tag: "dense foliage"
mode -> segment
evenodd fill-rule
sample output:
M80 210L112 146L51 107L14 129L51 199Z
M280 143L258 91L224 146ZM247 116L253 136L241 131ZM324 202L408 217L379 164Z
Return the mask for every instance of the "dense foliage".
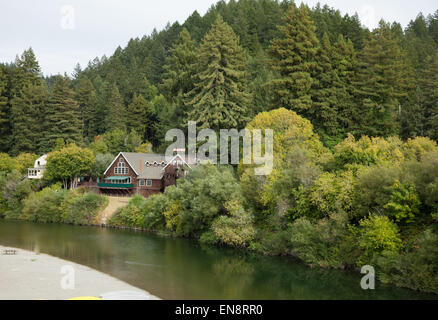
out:
M118 152L162 152L165 148L164 136L168 128L185 128L188 120L196 120L200 127L221 128L274 129L274 166L270 176L255 175L255 165L223 166L201 165L163 193L146 198L135 196L109 221L112 226L138 228L155 232L195 238L204 243L236 247L272 255L292 255L313 266L358 269L365 264L374 265L381 281L422 291L438 293L438 146L438 12L427 17L420 14L403 30L399 24L381 21L375 30L364 29L357 15L350 16L328 7L298 7L289 1L260 0L218 1L202 18L196 11L182 25L175 23L140 39L131 39L124 49L119 47L111 57L96 58L83 70L78 65L72 79L65 76L43 78L33 50L28 48L13 64L0 64L0 152L0 214L7 217L43 222L94 223L98 212L105 204L104 197L74 189L78 177L85 175L98 178ZM40 183L25 179L26 170L40 153L48 153L47 173ZM57 186L54 182L63 182L64 190Z
M420 14L403 30L399 24L382 21L376 29L371 31L363 27L357 15L341 15L339 11L327 6L297 7L290 1L260 0L218 1L202 18L196 11L182 24L175 22L159 32L154 30L151 35L130 40L125 48L118 47L111 57L96 58L83 69L78 65L71 80L66 76L42 77L39 65L31 47L12 63L0 65L0 151L15 155L24 152L41 154L54 149L57 137L84 147L93 142L95 137L116 129L129 133L134 130L142 143L149 142L158 150L164 150L164 134L168 128L184 128L189 120L196 120L200 126L215 128L244 127L257 113L281 107L293 110L310 121L326 146L332 148L349 134L387 137L397 135L406 138L426 136L437 140L438 98L438 46L436 32L438 13L426 17Z
M438 238L436 219L438 204L437 182L438 178L438 145L428 138L417 138L404 142L397 138L369 138L365 136L356 141L352 135L335 146L333 153L322 146L310 123L292 111L279 109L257 115L247 126L249 130L271 124L276 126L274 145L275 160L273 173L267 177L254 175L254 166L240 164L236 174L231 166L202 165L195 168L176 186L167 188L165 193L145 199L135 196L109 223L114 226L128 226L157 232L197 238L201 243L218 244L249 249L267 254L292 255L313 266L337 268L359 268L367 263L376 267L378 279L398 285L438 293L435 249L428 253ZM415 273L410 279L395 281L410 272Z
M23 186L17 185L13 189L0 185L3 199L8 201L0 208L0 213L7 218L17 219L36 222L51 223L64 223L84 225L96 224L99 223L98 215L108 202L107 198L95 193L86 192L82 189L78 189L69 191L62 189L60 184L54 184L39 191L23 190Z

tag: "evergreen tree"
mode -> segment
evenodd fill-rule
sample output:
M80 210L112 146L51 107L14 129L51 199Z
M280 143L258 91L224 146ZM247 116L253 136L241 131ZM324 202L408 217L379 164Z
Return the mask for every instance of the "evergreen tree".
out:
M72 142L77 143L81 143L81 129L80 112L79 107L74 98L74 92L70 87L71 80L66 76L57 76L55 83L49 97L49 102L47 108L45 126L45 136L41 143L40 148L42 152L50 151L55 145L56 139L61 138L68 144Z
M111 130L117 129L126 130L126 108L123 102L123 100L119 92L117 85L114 83L111 90L110 97L108 103L107 113L105 119L105 125L106 131Z
M437 45L438 45L438 11L437 9L434 13L434 14L428 16L428 28L430 36L433 38Z
M269 67L266 62L266 55L264 50L260 49L255 55L248 58L248 64L247 68L249 79L249 87L252 94L252 109L248 110L252 113L247 114L252 118L257 114L264 111L268 111L270 106L272 105L271 100L271 96L269 88L265 84L272 79L272 73Z
M14 69L11 75L11 96L19 96L23 88L29 85L36 85L40 83L41 79L41 70L38 62L32 48L28 48L30 49L24 51L20 57L17 56L14 65Z
M274 101L277 107L285 107L295 111L299 114L309 118L309 111L312 105L311 92L311 88L314 81L312 76L317 68L316 58L318 47L318 41L315 34L315 28L309 16L309 9L303 5L297 9L294 4L291 4L284 17L284 24L278 27L282 37L272 40L269 52L271 57L271 64L274 71L278 73L278 77L267 84L273 89Z
M16 96L12 101L11 116L13 120L12 127L12 135L11 154L16 155L23 152L32 153L38 153L41 140L45 133L44 130L44 119L48 101L48 91L44 81L36 85L31 84L22 89L20 96Z
M195 43L192 39L188 31L184 28L179 35L179 39L170 51L170 55L166 59L166 63L164 66L165 74L164 72L162 83L159 87L168 102L173 106L174 114L168 115L172 118L169 119L169 125L182 126L182 123L177 122L181 121L185 112L183 99L185 95L193 89L193 80L197 58L195 48Z
M144 140L146 133L146 128L147 118L149 111L149 106L148 102L144 99L142 95L138 95L134 94L133 100L127 109L127 127L128 131L134 130Z
M334 51L332 47L327 33L325 33L322 39L320 47L317 54L318 68L313 78L315 79L311 90L313 104L310 113L310 118L312 119L312 123L325 141L327 136L335 136L339 129L338 112L337 108L339 104L341 90L340 89L341 85L337 70L334 64L333 53Z
M86 76L80 78L78 83L76 87L76 100L79 106L81 125L81 135L83 140L91 141L98 133L98 102L97 95L92 83Z
M106 119L108 112L108 105L111 95L111 91L112 85L108 81L104 80L99 76L94 79L93 83L97 93L98 99L97 123L97 128L98 134L102 134L106 132Z
M248 106L250 97L247 91L247 80L245 70L245 56L243 51L239 44L238 39L231 28L219 16L216 20L211 29L205 36L197 53L198 57L199 69L194 79L194 88L188 95L187 103L188 111L187 115L189 120L196 121L200 127L206 127L214 129L227 128L240 128L244 126L248 120Z
M78 62L75 66L75 67L72 74L74 80L75 78L75 80L79 79L82 73L82 71L81 67L79 63Z
M7 67L1 64L0 65L0 137L3 139L0 139L0 152L6 152L8 148L9 144L10 132L10 108L8 98L8 82Z
M183 25L183 27L187 29L192 36L195 41L198 42L202 39L205 33L205 28L204 23L202 18L199 13L195 10L192 14L193 15L189 16Z
M357 135L366 134L372 136L386 136L398 133L398 115L403 107L403 103L407 103L408 92L413 86L410 82L413 77L409 72L406 55L401 49L398 41L394 36L389 25L383 21L380 21L379 28L375 29L372 36L367 41L360 57L360 64L355 84L355 95L357 100L354 123L353 133Z
M425 133L430 137L438 141L438 49L434 55L427 58L426 61L426 65L429 67L425 69L423 76L420 81L421 95L421 99L422 109L424 110L425 126Z
M400 134L404 139L413 138L419 136L426 136L427 129L427 120L423 103L422 92L418 85L414 94L409 97L409 103L402 109L400 117L401 125L401 130Z
M428 66L425 63L427 57L432 55L437 48L437 44L434 40L433 35L430 34L430 30L428 28L428 23L425 17L421 13L415 18L417 19L411 21L406 29L405 34L405 38L404 40L410 62L417 74L418 79L422 77L422 70Z
M31 47L24 51L20 57L17 56L10 74L10 117L11 139L11 148L10 153L17 154L21 152L34 152L38 149L39 138L42 133L44 118L44 111L47 100L47 90L44 86L39 64Z
M337 42L334 44L332 54L332 64L335 69L336 70L339 82L339 86L337 86L337 94L338 98L337 103L337 116L340 130L347 133L352 126L354 117L352 113L354 110L353 106L354 102L353 97L354 90L353 89L353 83L357 68L357 64L356 51L353 43L351 40L345 41L343 36L339 35Z

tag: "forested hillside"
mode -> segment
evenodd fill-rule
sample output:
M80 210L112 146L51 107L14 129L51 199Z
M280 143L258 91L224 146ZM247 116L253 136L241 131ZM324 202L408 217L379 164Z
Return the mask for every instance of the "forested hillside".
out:
M259 0L219 1L202 18L196 11L181 25L177 23L170 24L163 30L131 40L125 48L118 47L111 57L94 58L83 70L78 64L71 80L68 76L42 77L38 61L30 47L12 63L0 65L0 151L15 155L24 152L40 154L52 150L59 139L85 146L105 133L115 135L128 132L135 141L152 143L156 151L163 150L163 138L167 128L183 127L188 118L210 128L229 127L241 128L259 112L285 107L310 120L326 146L331 148L351 133L357 137L364 135L384 137L398 135L404 138L422 136L438 138L438 13L425 17L420 13L404 30L399 23L381 21L378 28L371 31L362 27L358 16L342 15L338 10L324 6L296 8L290 1ZM220 88L212 81L221 81Z
M255 175L253 165L200 165L164 192L147 198L137 195L108 222L111 226L132 227L164 234L196 238L203 244L236 247L271 255L291 255L314 267L359 269L365 265L375 266L377 280L438 295L438 27L438 13L425 17L420 14L404 29L399 24L382 21L374 31L363 28L357 16L342 16L339 11L325 6L312 8L270 0L220 1L202 17L195 11L182 25L175 23L140 39L131 39L125 49L118 48L111 57L96 58L83 69L77 66L73 76L43 77L33 50L28 49L12 63L0 66L0 217L41 222L89 223L103 204L102 197L87 193L85 188L75 189L77 177L99 178L119 151L160 152L165 151L164 135L169 128L185 129L188 120L197 121L197 127L222 128L273 129L273 172L266 176ZM49 152L43 181L25 179L27 171L39 154Z

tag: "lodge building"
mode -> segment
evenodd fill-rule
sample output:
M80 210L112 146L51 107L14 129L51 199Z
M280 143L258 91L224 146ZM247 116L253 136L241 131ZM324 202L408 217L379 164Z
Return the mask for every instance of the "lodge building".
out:
M137 194L147 197L164 191L167 186L176 185L176 180L180 177L185 175L190 168L198 164L196 161L189 161L187 157L183 155L177 154L167 163L165 155L157 154L120 152L106 170L102 179L98 179L97 184L100 193L108 195L123 196L121 195L131 196Z

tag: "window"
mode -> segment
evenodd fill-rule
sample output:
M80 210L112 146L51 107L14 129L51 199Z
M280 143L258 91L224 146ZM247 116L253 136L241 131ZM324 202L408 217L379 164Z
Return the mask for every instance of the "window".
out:
M106 183L119 184L131 184L131 177L127 177L126 179L122 180L111 180L113 179L109 180L105 179L106 181L110 181Z
M145 184L144 179L140 179L139 182L139 186L144 186Z
M146 181L146 186L150 187L151 185L152 187L152 180L148 179Z
M128 174L129 172L129 168L125 166L124 159L122 158L120 158L119 162L115 168L114 169L114 173L117 174Z

